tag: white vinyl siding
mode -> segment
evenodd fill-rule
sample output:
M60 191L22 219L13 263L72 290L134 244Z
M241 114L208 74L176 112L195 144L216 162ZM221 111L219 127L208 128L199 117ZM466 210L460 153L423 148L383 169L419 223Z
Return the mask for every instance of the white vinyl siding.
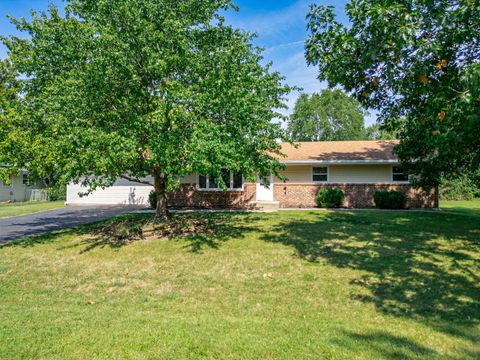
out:
M22 173L21 175L17 176L13 176L11 184L7 185L2 181L0 179L0 202L11 201L18 201L20 202L29 200L31 195L31 188L39 188L43 187L39 184L32 184L28 187L24 182L24 177Z
M140 184L133 182L122 178L118 178L114 184L114 186L136 186ZM181 179L180 182L182 184L195 184L196 182L196 176L197 175L193 174L192 175L188 175ZM146 180L152 183L153 183L153 177L149 176L145 178L140 179L142 180ZM145 185L141 184L139 185L144 186Z
M12 190L11 186L6 184L3 180L0 180L0 202L9 201L13 200L12 199L12 197L11 190Z
M347 165L343 166L329 166L330 174L330 182L335 183L391 183L391 165Z
M392 165L328 165L328 183L392 183ZM319 166L293 165L289 165L282 173L287 179L287 183L304 184L310 184L315 183L312 178L313 168ZM280 179L275 179L276 183L281 183Z
M101 204L110 205L149 205L148 199L150 193L153 189L153 187L148 185L129 181L125 179L119 178L112 187L97 190L88 196L81 197L79 193L86 193L86 188L76 184L69 184L67 187L67 204L97 205ZM179 181L183 184L196 184L197 178L196 174L186 176ZM153 182L153 178L148 176L145 180Z
M95 190L92 194L82 197L78 194L86 192L86 188L79 185L69 184L67 188L67 204L82 204L86 205L93 204L118 205L148 205L148 197L153 188L152 186L131 183L133 185L116 185L108 188Z
M181 183L184 184L194 184L196 183L197 175L195 174L189 174L191 175L186 175L185 177L181 179Z
M287 183L312 183L312 176L311 178L312 170L312 166L303 165L299 166L295 165L293 166L289 166L284 170L280 173L287 178ZM275 178L275 183L283 183L279 178Z

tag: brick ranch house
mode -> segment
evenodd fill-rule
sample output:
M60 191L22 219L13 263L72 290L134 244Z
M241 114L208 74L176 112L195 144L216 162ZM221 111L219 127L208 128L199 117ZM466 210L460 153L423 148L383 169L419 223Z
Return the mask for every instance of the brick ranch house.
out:
M169 194L169 205L173 207L206 208L228 208L247 209L263 203L273 203L282 208L310 208L316 206L315 197L320 188L341 188L345 195L345 206L359 208L374 207L373 194L379 190L395 190L407 193L409 208L438 208L437 190L427 192L410 186L407 175L403 173L392 150L398 141L337 141L335 142L299 142L297 148L287 143L282 144L282 152L287 156L280 160L287 166L283 172L284 181L272 175L269 179L258 179L256 183L245 182L241 174L230 173L226 175L230 185L227 191L220 190L213 180L206 176L195 174L187 176L181 180L181 187ZM96 191L88 196L82 197L78 194L86 191L80 185L70 184L67 189L67 204L103 204L148 205L148 194L154 189L150 186L119 179L112 187Z

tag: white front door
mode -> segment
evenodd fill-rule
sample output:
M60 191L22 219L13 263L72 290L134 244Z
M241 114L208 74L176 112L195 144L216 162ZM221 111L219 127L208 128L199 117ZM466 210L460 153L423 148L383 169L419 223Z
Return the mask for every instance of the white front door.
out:
M273 186L272 175L271 175L264 178L259 178L257 179L256 190L256 200L259 201L273 201Z

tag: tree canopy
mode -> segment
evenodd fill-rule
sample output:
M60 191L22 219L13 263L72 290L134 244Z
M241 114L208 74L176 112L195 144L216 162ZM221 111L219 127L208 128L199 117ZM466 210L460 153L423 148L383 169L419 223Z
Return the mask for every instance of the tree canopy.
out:
M380 124L376 123L366 127L365 131L366 135L366 139L373 140L392 140L397 139L398 135L398 131L388 129Z
M301 94L296 102L294 110L288 122L288 131L291 137L295 141L326 141L349 140L360 140L365 138L364 120L365 112L360 103L340 90L324 90L320 93L315 93L311 95L305 94Z
M438 185L441 175L478 168L480 164L480 37L480 2L475 0L445 0L439 1L421 0L397 1L355 0L347 3L346 10L351 25L346 26L337 21L332 7L312 6L308 16L308 26L311 34L306 44L306 56L308 63L319 66L319 80L327 80L330 86L341 86L349 93L353 94L366 108L378 110L380 121L385 124L395 125L396 119L405 119L399 132L401 143L396 150L406 169L423 185Z
M0 143L0 154L6 154L8 151L8 147L11 141L13 124L18 117L17 110L19 88L19 84L16 78L16 74L7 60L0 61L0 139L5 140ZM0 179L7 179L9 176L11 171L17 171L19 170L10 168L11 160L6 156L0 155Z
M222 170L238 171L246 175L276 173L280 167L279 161L271 156L280 152L278 140L286 140L285 131L271 119L283 117L276 110L284 107L284 97L290 90L280 74L261 64L261 50L251 45L252 35L226 25L218 12L234 6L227 0L70 0L63 15L52 5L47 13L34 13L32 21L11 19L18 29L28 33L29 38L8 37L3 39L9 50L10 61L21 76L22 106L26 120L15 129L30 134L33 150L27 158L12 156L18 149L11 149L9 153L16 166L54 171L60 175L63 182L78 182L92 189L109 186L119 177L154 185L158 195L157 217L167 218L166 193L177 185L180 177L195 172L214 176L223 187Z
M29 144L28 136L25 132L19 131L18 126L22 121L20 102L21 99L20 94L21 84L17 78L18 74L8 59L0 61L0 141L0 170L0 178L9 183L11 174L18 173L19 169L17 165L19 158L25 155L25 151L20 154L16 153L26 144Z

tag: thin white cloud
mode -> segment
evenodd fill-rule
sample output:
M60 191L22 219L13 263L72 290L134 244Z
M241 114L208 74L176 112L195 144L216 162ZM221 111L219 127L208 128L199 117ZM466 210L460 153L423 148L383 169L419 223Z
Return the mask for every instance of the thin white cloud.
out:
M269 47L265 49L264 53L266 53L282 48L297 46L302 45L306 42L303 40L299 40L301 41L297 41L280 44Z

